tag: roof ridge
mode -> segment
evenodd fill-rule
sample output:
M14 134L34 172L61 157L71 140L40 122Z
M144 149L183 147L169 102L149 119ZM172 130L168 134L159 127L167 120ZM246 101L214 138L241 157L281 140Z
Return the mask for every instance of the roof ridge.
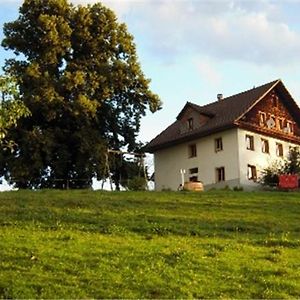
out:
M264 86L270 85L263 94L254 101L253 102L239 117L237 117L235 121L236 121L246 114L250 110L262 99L266 96L266 95L274 86L278 85L278 83L283 82L279 79L274 81L273 81L267 84L261 86L260 88Z
M257 87L252 88L245 91L240 92L236 94L231 95L222 99L222 101L228 101L228 98L236 97L237 96L251 92L252 92L265 86L269 85L273 85L281 81L281 79L277 79L259 86ZM216 101L208 103L200 107L204 107L212 105L220 102L221 101L217 100Z

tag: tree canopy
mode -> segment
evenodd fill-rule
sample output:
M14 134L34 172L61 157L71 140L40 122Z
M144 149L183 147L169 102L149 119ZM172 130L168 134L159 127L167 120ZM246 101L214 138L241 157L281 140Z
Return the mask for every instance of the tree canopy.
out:
M19 11L18 19L4 25L4 38L1 45L6 49L14 51L17 57L6 61L5 71L13 75L19 88L20 98L31 113L31 117L19 119L16 127L8 130L7 135L15 141L16 145L13 154L3 150L0 155L0 173L8 179L16 182L17 186L22 188L41 187L62 187L66 181L80 187L90 186L93 177L102 178L106 148L134 150L138 144L136 140L140 127L140 121L148 109L154 113L161 105L159 97L151 92L149 86L150 81L144 76L139 63L133 38L128 32L125 24L119 23L114 13L100 3L84 6L74 6L65 0L25 0Z
M15 80L11 77L6 75L1 75L0 78L0 146L5 149L13 147L13 141L8 141L6 138L7 131L12 127L17 125L17 121L22 117L25 117L31 114L24 104L19 98L19 95Z

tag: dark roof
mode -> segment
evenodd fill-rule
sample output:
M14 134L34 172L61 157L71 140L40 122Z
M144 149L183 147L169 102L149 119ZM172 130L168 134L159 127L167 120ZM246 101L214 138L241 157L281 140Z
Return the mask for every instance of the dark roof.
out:
M194 110L200 113L201 114L205 115L209 117L213 117L216 115L210 111L203 106L200 106L190 102L187 102L186 104L179 114L176 119L179 120L181 119L181 117L184 113L187 108L187 107L191 107Z
M151 141L146 147L146 151L150 152L197 138L237 126L235 122L247 112L263 97L276 86L280 84L281 88L288 93L281 81L282 80L276 80L263 85L223 99L203 106L201 106L188 102L186 104L179 114L176 121L168 127ZM180 133L180 129L181 125L180 118L188 107L190 107L200 113L204 114L210 118L205 125L185 133ZM293 103L297 106L294 100L291 98Z

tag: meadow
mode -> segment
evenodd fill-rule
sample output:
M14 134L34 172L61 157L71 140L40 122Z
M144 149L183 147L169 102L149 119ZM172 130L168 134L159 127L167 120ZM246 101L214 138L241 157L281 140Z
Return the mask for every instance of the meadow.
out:
M200 193L170 192L111 192L80 190L67 191L43 190L35 191L0 192L0 298L189 298L300 298L300 193L274 192L253 192L215 191Z

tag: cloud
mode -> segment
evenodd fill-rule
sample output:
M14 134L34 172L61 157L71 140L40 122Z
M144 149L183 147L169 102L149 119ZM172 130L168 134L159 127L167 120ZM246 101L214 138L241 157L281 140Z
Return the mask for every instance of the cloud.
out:
M102 0L103 4L115 11L120 20L128 24L129 29L145 50L163 63L179 60L184 56L188 55L192 56L203 55L212 59L219 59L225 61L244 61L254 63L258 65L264 64L269 65L291 65L300 59L300 31L290 25L287 12L290 5L295 11L295 1L283 1L255 0L251 1L237 0L137 0ZM74 4L84 4L97 2L97 0L72 0ZM0 3L20 3L16 0L0 0Z
M188 54L192 55L200 54L224 60L235 60L248 61L258 64L288 64L300 59L300 32L293 30L285 20L281 18L281 6L268 1L198 1L194 0L184 1L173 1L161 0L159 1L138 1L139 5L131 8L131 26L138 35L143 35L148 45L148 50L153 52L157 57L163 60L171 57L177 57Z
M287 24L270 22L263 13L254 13L253 14L238 16L229 20L224 19L222 20L211 18L207 21L206 33L200 32L195 32L196 40L200 40L204 42L193 43L194 50L209 52L215 58L249 61L260 64L264 63L269 64L286 64L287 62L300 59L300 37L299 33L294 32L289 28Z
M199 60L195 60L194 63L199 74L200 74L201 80L206 82L212 86L217 86L220 84L221 80L221 75L217 70L213 63L207 59L197 59Z

